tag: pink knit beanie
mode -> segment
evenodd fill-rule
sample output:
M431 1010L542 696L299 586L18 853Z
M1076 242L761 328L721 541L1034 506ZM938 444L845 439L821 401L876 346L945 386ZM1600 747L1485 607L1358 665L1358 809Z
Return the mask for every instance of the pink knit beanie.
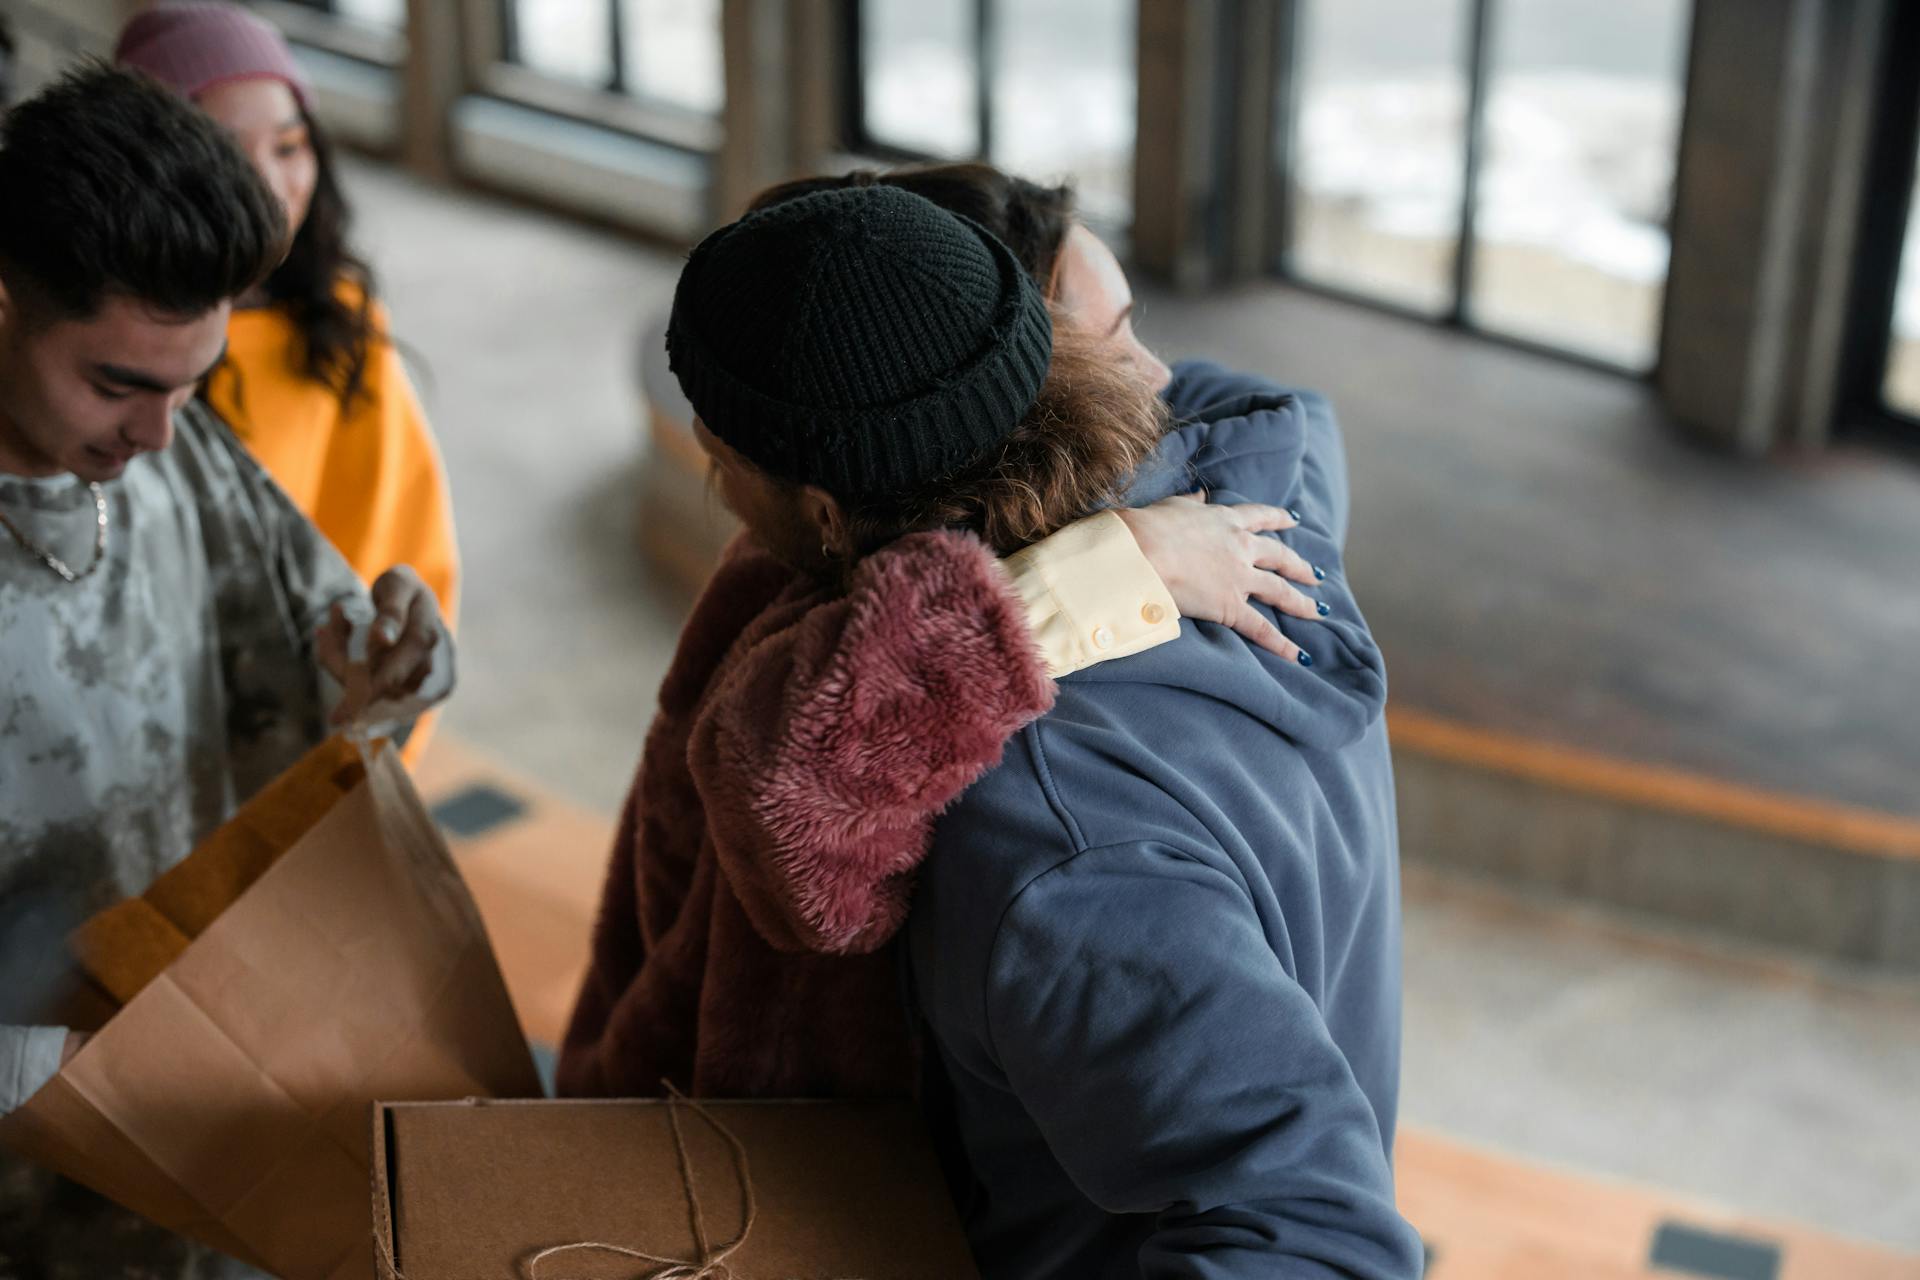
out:
M310 109L310 88L280 33L263 19L235 5L224 3L186 3L157 6L137 14L125 25L114 51L114 62L147 73L191 100L216 85L240 80L266 78L282 80L291 88L303 108Z

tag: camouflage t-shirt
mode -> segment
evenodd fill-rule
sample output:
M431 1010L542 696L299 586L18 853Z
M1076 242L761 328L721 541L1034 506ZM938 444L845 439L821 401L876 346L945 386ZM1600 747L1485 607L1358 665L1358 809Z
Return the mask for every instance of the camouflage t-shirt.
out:
M0 1025L0 1088L45 1077L28 1058L59 1041L27 1032L67 969L63 938L75 922L123 897L140 893L257 790L326 736L325 715L338 691L317 667L310 639L334 601L366 595L352 569L208 410L196 403L179 414L171 448L137 458L107 487L108 533L103 562L81 581L68 583L6 529L0 529ZM181 1277L231 1274L226 1263L6 1154L0 1154L0 1275ZM27 537L77 571L92 563L98 518L92 492L74 479L34 480L0 475L0 511Z

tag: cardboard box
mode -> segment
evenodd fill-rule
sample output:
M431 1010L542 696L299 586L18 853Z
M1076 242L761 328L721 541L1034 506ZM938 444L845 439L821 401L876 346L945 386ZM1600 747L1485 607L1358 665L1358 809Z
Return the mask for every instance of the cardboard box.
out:
M902 1101L713 1101L628 1100L383 1103L374 1108L373 1209L378 1273L386 1280L641 1280L683 1264L694 1270L745 1232L723 1261L737 1280L973 1280L979 1278L915 1105ZM676 1120L707 1240L700 1246L675 1131ZM601 1242L631 1253L575 1249L534 1262L544 1250L580 1242ZM745 1152L744 1185L726 1134Z

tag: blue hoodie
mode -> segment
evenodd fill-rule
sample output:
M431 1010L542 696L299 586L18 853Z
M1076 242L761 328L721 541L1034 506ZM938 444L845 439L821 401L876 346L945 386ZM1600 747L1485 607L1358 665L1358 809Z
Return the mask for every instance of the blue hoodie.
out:
M1218 502L1262 501L1297 508L1304 520L1288 541L1328 573L1320 595L1334 610L1325 623L1279 622L1315 659L1311 669L1281 660L1216 624L1184 622L1178 641L1066 677L1054 709L1010 741L1003 764L972 787L938 824L907 929L912 996L935 1038L969 1175L962 1202L975 1252L989 1280L1116 1277L1418 1277L1423 1264L1419 1237L1395 1210L1391 1164L1400 1050L1399 892L1394 797L1384 718L1385 670L1341 569L1348 492L1338 430L1326 401L1202 363L1182 364L1167 394L1181 425L1142 475L1131 500L1146 502L1203 484Z

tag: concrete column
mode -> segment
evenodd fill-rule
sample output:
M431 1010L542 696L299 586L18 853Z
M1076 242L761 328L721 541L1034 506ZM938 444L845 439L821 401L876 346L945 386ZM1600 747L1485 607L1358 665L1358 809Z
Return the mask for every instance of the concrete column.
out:
M1273 260L1273 228L1280 192L1276 92L1284 74L1282 34L1290 22L1296 0L1142 0L1139 7L1138 98L1133 255L1137 263L1188 290L1264 274Z
M408 3L406 60L402 68L401 119L401 156L409 168L438 181L448 179L452 173L450 124L452 109L467 87L462 18L468 5L442 0L412 0Z
M725 77L724 140L715 165L713 216L716 223L734 219L757 192L771 184L820 169L837 144L841 65L836 40L844 17L842 0L723 0L722 11Z
M1732 452L1753 456L1783 445L1815 445L1827 438L1837 407L1851 269L1868 177L1872 109L1889 13L1889 0L1697 0L1673 214L1673 241L1657 385L1675 419L1699 438Z
M850 12L849 0L794 0L788 7L789 68L789 141L791 149L787 177L822 172L844 148L845 77L851 73L842 40Z
M1134 181L1133 259L1139 266L1188 290L1204 286L1215 274L1215 246L1211 221L1218 184L1219 95L1217 91L1218 35L1223 0L1140 0L1138 19L1138 115Z
M1277 233L1286 179L1281 167L1279 91L1292 72L1283 60L1294 53L1290 36L1297 0L1235 0L1237 12L1230 17L1236 37L1227 54L1233 61L1222 109L1229 112L1230 159L1225 177L1224 243L1218 276L1228 280L1246 280L1268 275L1277 257Z

